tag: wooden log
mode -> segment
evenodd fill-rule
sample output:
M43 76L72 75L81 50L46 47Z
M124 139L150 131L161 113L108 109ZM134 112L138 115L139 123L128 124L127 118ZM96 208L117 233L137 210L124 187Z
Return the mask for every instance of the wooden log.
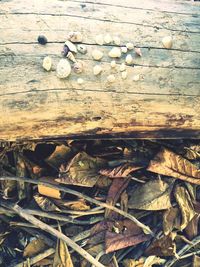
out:
M110 0L87 1L75 0L71 1L47 0L34 1L16 0L9 1L3 0L0 4L0 118L0 140L8 141L31 139L73 137L91 138L108 137L161 138L200 138L200 4L192 1L148 0L136 0L132 1ZM79 75L72 72L68 79L57 79L55 68L61 58L61 50L69 31L80 31L83 35L83 42L87 47L88 51L86 55L77 54L76 58L84 63L84 73ZM122 46L131 41L142 50L142 57L136 56L134 51L130 51L134 58L134 65L127 66L128 76L126 80L122 80L119 65L125 61L125 54L117 61L117 70L111 70L108 53L114 44L100 46L96 44L95 39L96 34L108 34L120 37ZM52 57L54 65L52 71L46 72L42 67L42 59L48 55ZM93 60L91 54L95 47L104 53L103 59L98 63ZM173 45L171 49L164 49L161 39L166 36L173 36ZM38 34L44 34L48 39L47 45L43 46L37 43ZM100 63L103 68L103 73L98 76L93 76L93 67ZM107 82L107 75L114 73L116 80L111 84ZM82 85L76 83L79 76L85 81ZM140 75L141 79L137 81L132 80L136 75Z

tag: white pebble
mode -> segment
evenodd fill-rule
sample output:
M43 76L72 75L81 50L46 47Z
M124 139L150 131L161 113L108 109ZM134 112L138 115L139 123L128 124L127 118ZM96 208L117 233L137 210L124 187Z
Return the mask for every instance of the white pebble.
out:
M104 39L102 34L100 34L95 37L96 44L101 45L105 44L104 43Z
M77 47L77 50L82 54L86 54L87 52L87 47L85 45L81 44L80 43Z
M92 51L92 56L94 60L101 60L101 59L103 56L103 52L99 51L101 50L96 49Z
M162 39L162 43L165 48L170 49L172 46L172 37L171 36L167 36Z
M112 75L107 76L107 80L109 83L113 83L115 80L115 76L111 74Z
M47 71L50 71L52 66L52 61L51 57L47 56L43 59L43 65L42 63L43 68Z
M129 65L131 65L133 62L133 58L131 54L128 54L125 59L125 62Z
M56 69L57 77L61 78L65 78L69 76L71 72L71 66L68 60L66 59L61 59L58 64Z
M127 43L126 46L128 50L132 50L134 47L133 43Z
M120 45L121 41L119 37L117 36L116 35L113 39L115 45Z
M78 84L83 84L84 82L85 81L81 78L78 78L77 81Z
M123 53L127 53L128 50L126 46L125 46L121 47L122 54Z
M126 70L126 66L123 62L120 66L120 71L122 72Z
M115 58L120 58L121 56L121 52L120 48L116 47L115 47L111 49L108 54L110 56L108 57Z
M110 34L107 34L104 36L104 40L105 44L110 44L112 41L112 36L111 38Z
M111 66L111 68L115 68L117 65L115 60L112 60L110 64Z
M77 31L72 32L74 31L70 32L69 32L68 36L68 40L70 40L70 41L75 43L80 42L82 42L83 37L81 33Z
M140 79L140 74L133 76L133 81L139 81Z
M128 74L126 70L122 72L121 75L122 79L126 79L127 78L127 74Z
M65 43L65 46L67 46L71 52L77 53L77 50L76 45L71 42L72 41L67 40Z
M93 68L93 74L95 75L99 75L102 71L102 67L99 65L95 65Z

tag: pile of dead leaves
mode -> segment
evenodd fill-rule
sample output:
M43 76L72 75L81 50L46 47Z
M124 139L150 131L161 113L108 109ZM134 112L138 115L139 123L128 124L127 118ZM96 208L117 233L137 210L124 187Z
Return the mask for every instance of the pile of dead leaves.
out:
M88 141L74 140L61 141L0 144L0 266L34 266L85 267L94 266L101 267L105 266L114 267L122 266L126 267L177 266L200 266L200 244L199 227L200 205L200 141L179 140L175 141L147 140L92 140Z

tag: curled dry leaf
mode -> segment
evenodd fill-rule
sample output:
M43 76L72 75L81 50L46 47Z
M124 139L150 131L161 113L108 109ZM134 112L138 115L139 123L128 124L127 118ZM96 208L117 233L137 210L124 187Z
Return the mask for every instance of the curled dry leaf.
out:
M47 249L47 245L44 242L42 238L36 238L38 239L33 239L25 248L23 253L23 257L28 258L32 257L42 252L46 249Z
M140 258L139 260L131 259L127 259L123 260L123 266L126 267L143 267L144 263L144 258Z
M181 223L180 228L181 230L185 229L188 224L193 218L195 215L194 207L191 199L190 195L185 187L178 185L175 188L174 195L181 211Z
M171 207L163 213L163 231L165 235L167 235L175 229L181 230L181 214L180 210L176 207Z
M89 187L93 187L96 183L100 176L99 171L99 169L106 165L106 161L100 158L95 158L90 156L86 153L84 152L80 152L71 160L65 169L61 168L60 174L60 178L56 179L57 182L68 184L83 186Z
M128 185L130 181L130 178L122 178L120 179L114 179L109 189L106 201L107 203L114 206L120 197L120 196L124 190L125 190ZM115 212L111 211L110 209L106 209L105 214L106 219L107 218L112 216L115 217ZM118 217L118 214L117 215Z
M172 256L176 255L176 244L174 240L176 236L176 234L174 233L170 233L169 235L161 237L160 239L155 239L149 247L147 248L146 253L148 255L165 256Z
M147 259L146 257L143 267L151 267L156 264L156 265L160 265L165 263L165 260L160 258L161 257L154 256L156 255L151 255L153 256L149 256Z
M59 191L59 190L46 186L45 186L41 184L39 184L38 187L38 192L42 195L53 198L57 199L61 199L64 194L64 193ZM44 177L43 179L44 181L49 182L53 184L58 184L55 180L54 178L48 177Z
M42 210L47 211L61 211L51 200L45 197L38 194L34 196L34 198L37 203Z
M100 175L101 174L110 178L121 178L126 177L132 172L142 168L141 166L137 166L133 164L129 163L126 163L124 164L114 168L105 169L101 169L100 171Z
M131 195L128 206L132 209L153 210L161 210L171 208L170 195L172 188L169 184L161 180L154 180L146 183L147 184L140 185L134 190L131 191L130 194Z
M53 263L53 267L74 267L67 245L63 240L58 239L57 243L56 250L54 257Z
M163 148L155 157L153 160L151 160L149 165L147 169L149 171L179 179L192 183L196 184L200 184L200 170L197 169L194 164L182 157L183 156L178 155L171 151L167 149Z
M190 240L191 240L198 235L198 230L200 215L200 203L194 203L194 209L196 213L194 217L192 219L188 224L186 228L185 229L186 234Z
M194 255L193 260L192 267L199 267L200 265L200 257L196 255Z
M71 148L67 146L62 144L57 146L56 147L52 154L47 158L45 160L49 165L57 169L58 170L61 164L69 160L70 156L72 155Z

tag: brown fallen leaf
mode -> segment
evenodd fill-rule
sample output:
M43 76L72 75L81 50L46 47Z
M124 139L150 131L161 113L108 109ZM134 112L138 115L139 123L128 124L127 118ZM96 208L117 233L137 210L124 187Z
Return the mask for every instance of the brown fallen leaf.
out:
M57 145L55 149L51 155L47 158L45 160L49 165L58 170L61 165L62 164L69 160L72 155L72 149L69 147L63 144L61 145Z
M200 170L197 169L196 166L186 159L179 155L178 155L171 151L165 148L162 148L160 152L155 156L153 160L151 160L149 165L147 169L149 171L163 175L170 176L174 178L176 178L192 183L196 184L200 184Z
M112 252L120 249L135 245L141 243L150 239L152 237L149 235L145 235L141 229L140 227L139 227L131 221L129 220L124 220L120 221L117 221L110 223L107 224L108 229L106 230L105 239L105 247L106 253Z
M172 256L176 255L176 244L174 240L176 236L176 234L172 232L169 235L161 237L160 239L155 239L148 248L147 248L145 253L148 255L165 256Z
M63 240L58 239L57 243L56 250L54 257L53 263L53 267L72 267L74 266L72 261L71 258L67 245ZM61 232L60 226L59 229Z
M54 203L62 209L70 209L78 211L83 211L90 210L90 206L88 205L84 199L78 199L76 200L71 201L63 200L54 200Z
M160 258L161 257L158 257L154 255L147 257L145 260L143 267L151 267L155 265L161 265L165 263L165 260Z
M194 204L194 209L196 213L185 229L186 234L189 239L191 240L198 235L198 230L200 215L200 203L197 202L192 204Z
M170 195L172 188L169 184L161 180L154 180L146 183L147 184L138 185L138 187L130 192L131 197L130 198L128 206L132 209L153 210L160 210L167 209L171 207Z
M47 249L47 245L44 242L42 238L35 238L37 239L33 239L25 248L23 253L23 257L28 258L32 257L42 252L46 249Z
M110 178L121 178L126 177L132 172L142 168L141 166L137 166L134 164L128 163L126 163L124 164L114 168L101 169L99 172L101 174Z
M178 204L181 211L181 223L180 228L181 230L185 229L188 224L192 219L195 215L194 207L192 202L191 197L186 188L182 186L178 185L175 187L174 194L175 198Z
M125 190L128 185L130 181L130 178L118 178L120 179L115 179L113 180L107 195L106 203L114 206L120 197L120 196L124 190ZM106 209L105 212L105 217L108 218L108 217L110 218L116 214L116 213L110 210L111 209Z
M167 235L175 229L181 230L181 213L178 207L171 207L163 213L163 231L165 235Z
M36 202L41 209L45 211L61 211L54 203L51 199L45 197L38 194L37 194L33 196L35 197L34 198Z
M93 187L96 183L100 176L99 171L99 169L106 165L106 161L100 158L95 158L90 156L84 152L80 152L70 161L66 168L62 165L61 164L60 173L60 178L56 179L56 181L61 183L68 184L83 186L88 187Z

